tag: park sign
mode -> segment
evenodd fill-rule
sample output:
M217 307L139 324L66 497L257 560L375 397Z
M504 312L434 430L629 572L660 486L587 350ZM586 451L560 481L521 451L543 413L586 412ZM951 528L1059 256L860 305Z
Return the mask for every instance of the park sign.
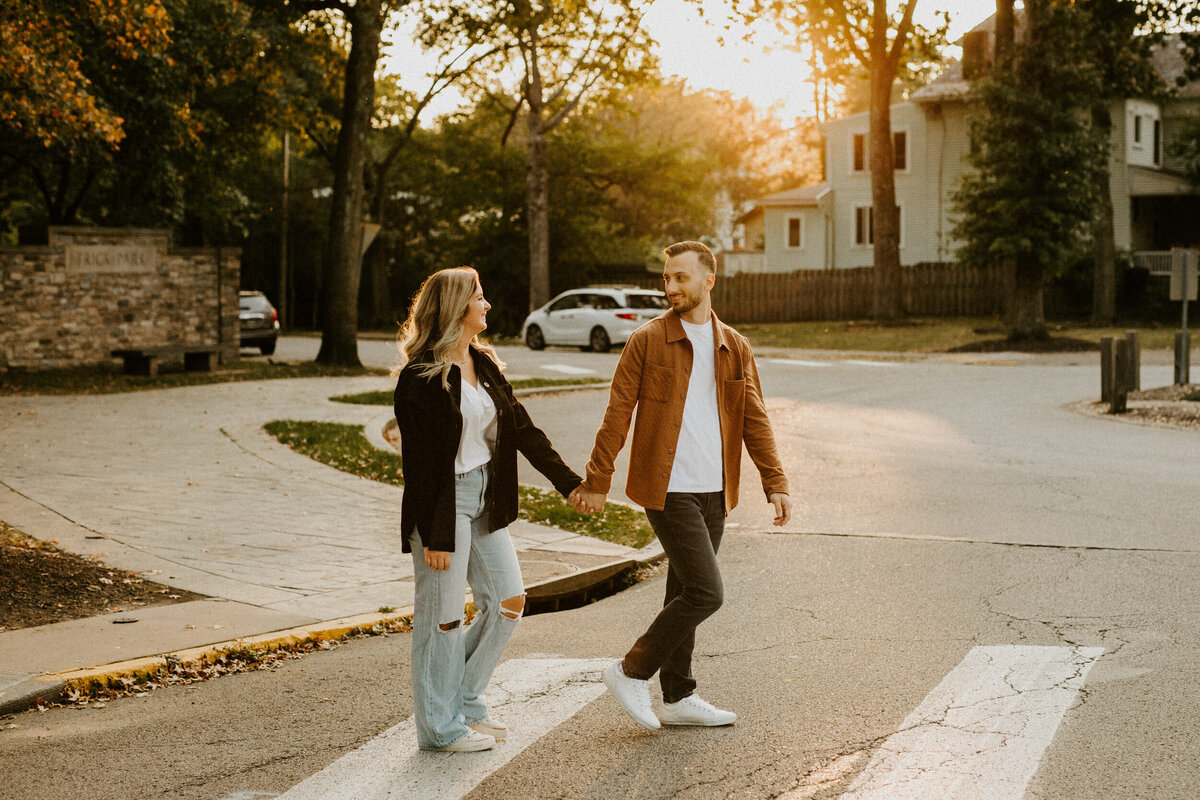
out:
M1171 264L1170 297L1171 301L1196 301L1198 297L1198 273L1200 273L1200 249L1174 248L1171 251ZM1187 288L1185 296L1185 284Z
M158 269L160 259L158 248L152 245L138 244L69 244L65 249L65 271L72 274L87 273L136 273L153 272Z

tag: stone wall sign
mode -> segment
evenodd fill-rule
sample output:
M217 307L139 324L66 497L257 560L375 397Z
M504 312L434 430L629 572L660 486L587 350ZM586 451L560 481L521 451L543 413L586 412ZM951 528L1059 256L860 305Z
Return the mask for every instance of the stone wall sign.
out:
M159 249L153 246L131 244L127 245L67 245L66 250L66 273L140 273L157 271L159 264Z

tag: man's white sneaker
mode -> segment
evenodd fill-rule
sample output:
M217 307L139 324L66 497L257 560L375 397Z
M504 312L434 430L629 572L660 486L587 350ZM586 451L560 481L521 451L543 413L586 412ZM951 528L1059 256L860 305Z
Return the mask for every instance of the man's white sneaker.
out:
M440 751L455 752L476 752L490 749L495 746L496 740L493 736L481 733L469 728L467 734L449 745L439 748Z
M654 731L660 729L661 725L652 708L649 694L648 681L630 678L625 675L619 660L609 666L603 673L603 680L622 708L633 720L646 729Z
M506 726L493 720L487 718L468 726L472 729L480 733L491 735L498 743L506 740L507 732Z
M734 712L718 709L694 693L675 703L664 703L662 712L659 716L661 723L666 725L687 726L723 726L731 724L737 719Z

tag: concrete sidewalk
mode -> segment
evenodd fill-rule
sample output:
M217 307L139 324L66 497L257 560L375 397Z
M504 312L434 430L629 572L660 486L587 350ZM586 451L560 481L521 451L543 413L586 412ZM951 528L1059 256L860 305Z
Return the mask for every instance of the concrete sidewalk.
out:
M0 397L0 519L33 536L163 584L205 594L209 600L150 608L0 634L0 710L20 708L57 685L49 676L193 648L214 647L276 631L301 630L319 638L332 631L402 615L412 606L412 560L401 552L398 535L401 489L345 473L292 451L261 429L268 420L285 419L359 424L375 446L389 447L381 433L391 409L329 402L330 396L391 388L392 378L360 377L221 384L111 395L63 397ZM564 590L578 591L591 573L603 581L623 566L657 555L520 521L510 528L528 586L564 584ZM113 618L137 618L137 623L114 624Z

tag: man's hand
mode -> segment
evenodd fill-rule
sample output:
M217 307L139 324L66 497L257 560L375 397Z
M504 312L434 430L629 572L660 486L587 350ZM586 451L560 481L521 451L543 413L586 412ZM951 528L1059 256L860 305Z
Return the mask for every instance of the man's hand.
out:
M583 488L582 484L574 490L569 497L570 502L573 504L577 511L584 513L595 513L603 510L607 494L589 491Z
M775 511L775 516L772 524L779 527L787 524L791 517L792 506L789 495L785 493L772 493L768 499L773 504Z
M446 551L439 551L426 549L424 552L424 559L427 566L436 571L441 571L448 570L450 566L450 552Z

